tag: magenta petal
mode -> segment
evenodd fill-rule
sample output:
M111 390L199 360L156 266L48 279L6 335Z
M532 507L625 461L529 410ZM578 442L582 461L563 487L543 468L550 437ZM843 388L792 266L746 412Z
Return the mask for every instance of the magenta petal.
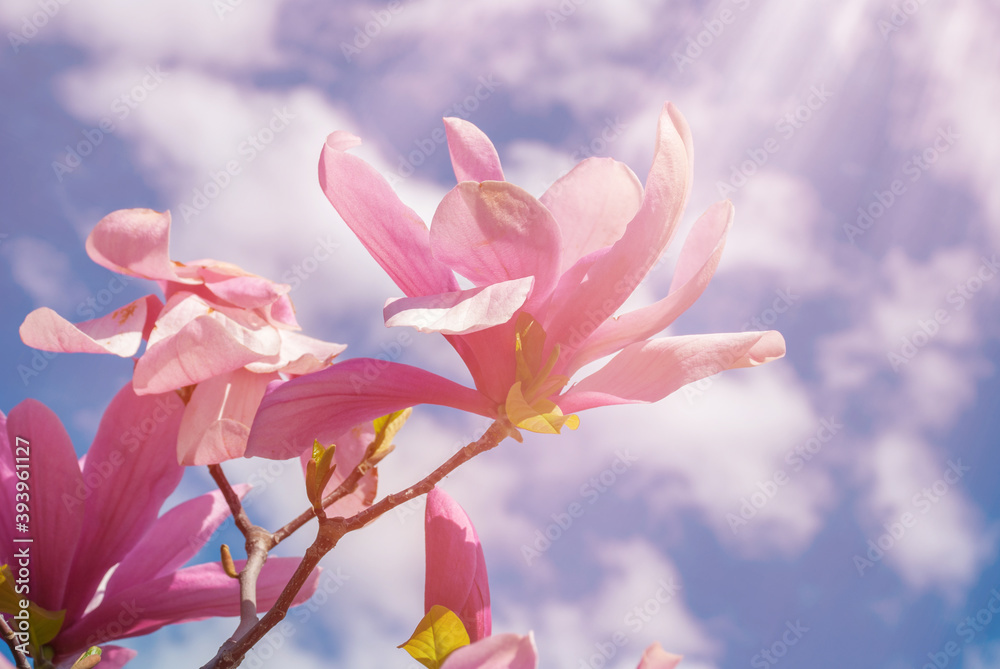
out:
M211 617L239 615L239 582L226 574L219 563L208 563L190 567L109 595L100 605L61 633L58 639L59 647L82 648L114 639L148 634L166 625L200 620ZM263 610L271 607L291 578L301 560L297 558L272 557L267 560L258 579L258 607ZM304 602L315 592L321 570L315 570L293 601L295 605ZM235 562L237 570L241 569L245 561Z
M425 516L425 540L426 562L425 587L425 613L435 605L444 606L460 617L473 643L491 634L490 594L484 555L475 529L462 507L446 493L435 487L427 496Z
M679 655L672 654L664 651L659 643L654 643L646 649L641 659L637 669L674 669L683 658Z
M641 206L643 195L642 185L628 166L609 158L587 158L551 186L539 200L550 211L559 225L562 237L562 254L561 269L564 273L581 258L595 251L612 245L622 237L627 226Z
M529 276L535 276L533 296L541 300L552 291L558 278L561 248L561 239L558 226L549 211L525 190L507 182L488 181L483 183L463 182L447 193L435 212L430 233L430 243L435 257L478 286L493 284Z
M444 120L450 154L457 182L468 181L480 182L489 180L504 181L504 177L497 152L493 144L481 130L469 121L453 117L448 117Z
M7 419L7 438L15 458L27 456L31 476L29 533L14 533L15 538L29 536L34 540L31 544L31 601L52 611L62 609L65 593L77 590L81 584L67 582L73 559L84 523L85 514L83 504L75 504L74 494L85 489L84 480L70 439L58 417L47 406L28 398L13 408ZM14 551L13 546L5 546L4 550ZM28 450L18 451L18 446Z
M452 292L459 287L450 270L432 256L426 226L416 213L401 202L385 179L360 158L343 151L360 143L360 139L339 131L330 135L322 153L319 172L321 186L330 202L373 257L407 296Z
M442 664L442 669L537 669L537 653L532 632L527 635L503 634L488 637L453 651Z
M149 209L127 209L113 212L102 219L91 232L86 241L86 251L93 261L115 272L155 280L176 281L198 284L197 280L179 278L175 270L175 264L169 258L169 232L171 217L169 212L159 212Z
M599 406L627 403L658 401L684 385L729 369L759 365L781 357L785 354L785 341L777 331L682 336L657 339L632 344L608 362L605 366L576 384L558 400L559 407L567 414Z
M496 406L478 392L416 367L374 359L360 358L338 363L326 369L279 384L273 384L262 402L252 425L245 455L279 459L297 457L317 439L324 443L329 443L355 425L404 408L426 403L451 407L493 418L496 414Z
M0 411L0 564L8 564L13 554L14 548L13 538L15 534L15 503L14 499L16 475L14 453L8 442L7 430L6 426L7 420L6 416Z
M85 494L75 490L62 495L66 505L87 510L73 567L74 579L72 591L67 593L65 604L72 615L80 615L90 602L90 597L109 569L122 560L155 521L164 502L180 482L184 470L176 460L176 438L185 405L175 393L153 396L136 396L129 383L114 398L105 412L84 463L83 477L86 487Z
M252 420L270 382L279 379L277 374L256 374L243 369L233 371L215 376L198 383L186 407L179 431L176 455L180 463L187 466L217 464L238 457L243 457Z
M728 200L713 204L696 222L682 249L668 296L651 305L606 321L590 336L562 372L570 376L584 365L619 350L632 343L646 339L662 331L695 302L705 289L718 266L733 217L733 205Z
M387 302L383 311L386 327L409 326L423 332L450 335L467 334L505 323L523 306L533 286L534 278L529 276L522 278L445 294L392 299Z
M609 318L625 301L660 257L671 239L680 219L691 184L690 132L684 119L672 104L667 103L662 110L659 122L653 163L646 182L642 206L628 225L622 237L602 256L591 267L586 280L570 298L554 305L554 311L543 324L552 342L567 345L582 328L593 328Z
M29 346L46 351L63 352L109 353L124 357L133 356L138 350L144 337L163 305L156 296L150 295L139 299L102 317L74 325L45 306L29 313L20 327L20 335L23 342Z
M115 593L145 582L165 576L179 569L197 554L212 537L223 522L230 517L230 510L220 491L213 491L180 504L157 519L141 539L123 559L108 582L106 592L112 597ZM249 484L234 485L234 490L241 499L250 489Z
M133 384L137 392L144 394L164 392L203 381L214 376L234 370L256 361L278 355L281 347L281 338L276 329L251 313L234 309L213 308L196 295L179 293L169 300L151 335L145 352L138 362L134 371Z
M375 436L374 427L370 421L362 425L355 426L332 441L336 446L334 457L336 470L322 493L324 497L336 489L361 461ZM377 492L377 468L371 468L361 479L355 491L326 508L328 517L340 516L348 518L368 507L373 503ZM304 473L312 457L312 451L306 450L301 454L300 459Z

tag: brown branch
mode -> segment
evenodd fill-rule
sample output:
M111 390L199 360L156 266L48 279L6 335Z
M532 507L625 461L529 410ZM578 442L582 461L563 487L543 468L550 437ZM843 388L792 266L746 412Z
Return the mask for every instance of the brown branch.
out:
M493 423L480 439L465 446L430 474L416 484L402 491L390 495L348 519L319 517L319 527L316 540L307 550L292 578L270 610L240 638L224 644L215 657L200 669L230 669L239 665L249 650L285 617L296 596L324 555L334 548L344 535L365 526L392 509L420 495L427 493L441 480L459 466L477 455L493 448L511 433L509 423L498 420ZM339 491L357 470L338 487Z
M337 488L324 498L321 504L324 509L355 491L361 479L371 467L363 460L354 469L340 484ZM311 507L273 533L273 537L276 545L281 542L317 515L316 511Z
M1 615L0 617L0 634L9 647L14 658L17 669L31 669L31 666L26 656L17 648L17 638L14 632Z

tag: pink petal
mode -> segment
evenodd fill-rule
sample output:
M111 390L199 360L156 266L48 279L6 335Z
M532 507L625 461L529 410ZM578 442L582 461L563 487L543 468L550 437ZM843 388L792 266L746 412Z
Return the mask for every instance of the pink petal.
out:
M332 441L336 446L334 457L336 469L328 484L324 489L323 496L333 493L337 488L361 461L375 436L374 427L370 421L363 424L355 426ZM332 517L341 516L348 518L368 507L373 503L377 492L377 469L372 468L362 477L356 490L327 508L327 516ZM300 457L304 473L313 454L308 449Z
M406 295L411 296L456 291L458 286L450 270L432 256L426 226L416 213L400 201L386 180L360 158L343 152L348 148L361 144L359 139L347 133L337 132L328 137L320 162L320 183L330 202L373 257Z
M137 396L128 383L113 399L103 416L93 443L87 453L83 470L84 494L75 491L62 496L67 506L71 503L86 511L83 527L73 566L73 591L67 594L65 603L71 615L81 615L107 571L126 556L156 520L162 505L180 482L184 470L176 460L176 438L185 403L175 394Z
M386 326L410 326L422 332L452 335L475 332L507 322L524 304L532 288L535 279L530 276L483 286L467 290L435 295L390 299L383 310Z
M696 222L682 249L668 296L654 304L606 321L597 328L562 372L570 376L583 365L615 352L632 343L646 339L665 329L700 297L713 275L721 258L727 234L731 226L734 210L729 200L713 204Z
M436 210L431 226L430 243L435 257L478 286L492 284L534 275L533 301L543 299L552 291L558 278L561 247L559 227L546 208L523 189L506 182L487 181L482 183L462 182L446 195Z
M230 516L230 510L220 491L213 491L182 503L158 518L141 539L123 559L108 582L106 592L112 596L117 592L172 573L196 556L203 546L214 536L216 531ZM235 493L242 499L250 489L249 485L241 484L234 486Z
M29 313L20 327L21 340L29 346L46 351L63 352L108 353L128 357L136 353L163 305L156 296L148 295L102 317L74 325L49 308L43 307Z
M134 369L133 384L137 392L144 394L164 392L203 381L214 376L234 370L256 361L278 355L281 347L281 338L276 329L251 312L233 309L213 308L196 295L179 293L169 299L150 336L147 348Z
M683 658L679 655L669 653L665 652L659 643L654 643L647 648L641 659L637 669L674 669Z
M781 357L785 354L785 343L781 334L775 331L696 335L662 338L632 344L608 362L605 366L572 387L557 402L564 413L573 413L598 406L626 403L658 401L684 385L715 374L726 369L759 365Z
M237 307L249 309L261 308L270 305L290 290L290 286L286 284L278 284L257 276L248 275L225 278L217 281L206 281L205 287L217 297Z
M628 225L642 204L643 192L641 183L628 166L609 158L588 158L580 163L550 187L539 200L550 211L559 225L563 242L561 268L564 272L583 257L595 251L612 245L622 237Z
M338 363L324 370L279 384L273 384L262 402L252 425L245 455L281 459L298 456L312 445L314 439L328 443L355 425L404 408L424 403L443 405L489 417L496 416L496 405L477 392L418 368L377 359L359 358Z
M462 507L446 493L437 487L427 494L425 517L425 540L426 562L425 585L425 614L435 605L444 606L460 617L473 643L491 634L490 594L484 555L475 529Z
M245 366L248 371L260 374L266 374L277 372L293 375L307 374L324 368L332 364L333 358L346 349L346 345L322 341L288 330L278 330L281 342L281 347L278 355L256 361Z
M208 563L190 567L113 594L105 599L100 605L60 634L58 641L61 647L82 648L116 639L148 634L166 625L200 620L211 617L239 615L239 581L226 575L219 563ZM258 608L264 611L272 606L300 563L300 558L270 557L263 568L258 581ZM315 592L321 570L315 570L295 598L294 604L301 604ZM245 561L235 561L237 570L241 569Z
M524 636L513 634L502 634L488 637L458 649L451 653L442 665L442 669L537 669L537 654L532 632Z
M470 181L480 182L490 180L505 181L497 152L493 144L481 130L469 121L453 117L448 117L444 120L450 154L457 182Z
M13 532L15 538L31 537L34 541L29 544L32 557L30 588L33 602L49 610L62 610L67 591L71 565L83 527L85 514L83 505L70 503L71 496L85 487L73 446L60 420L49 408L32 398L19 403L10 413L7 420L7 438L15 459L27 455L17 447L26 448L30 475L30 516L28 520L29 533ZM13 552L18 544L3 547ZM79 587L75 581L69 589L74 591Z
M684 119L672 104L666 103L660 116L653 163L646 182L642 206L628 225L623 236L602 256L591 267L586 280L570 298L554 305L554 309L543 324L552 342L567 345L582 328L596 326L609 318L625 301L660 257L671 239L682 214L691 183L690 132Z
M169 212L159 212L149 209L127 209L113 212L102 219L91 232L86 241L86 251L93 261L115 272L154 280L179 281L186 283L196 283L190 279L183 279L176 274L174 262L170 260L168 249L171 218Z
M301 329L296 319L293 305L287 295L284 295L264 310L269 323L276 326L286 326L296 330Z
M242 368L203 380L196 387L186 407L179 431L176 456L181 464L186 466L216 464L238 457L243 457L251 423L269 382L279 379L277 374L255 374Z

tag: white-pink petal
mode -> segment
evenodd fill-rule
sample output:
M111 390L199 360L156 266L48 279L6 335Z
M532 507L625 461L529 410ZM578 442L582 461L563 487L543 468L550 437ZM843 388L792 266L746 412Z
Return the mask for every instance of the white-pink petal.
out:
M86 251L93 261L115 272L154 280L175 281L186 283L200 283L200 281L180 277L175 270L176 265L169 257L169 232L171 217L169 212L159 212L149 209L127 209L115 211L101 219L87 238Z
M504 181L504 176L496 149L485 133L469 121L453 117L446 117L444 121L450 155L457 182L470 181L480 182L488 180Z
M408 298L397 298L388 300L383 311L386 327L409 326L421 332L450 335L467 334L505 323L523 306L534 285L534 277L529 276L455 292Z
M537 653L532 632L526 635L502 634L487 637L467 646L457 649L450 654L442 665L442 669L537 669Z
M31 347L47 351L60 352L107 353L125 357L133 356L138 350L144 336L163 305L157 297L150 295L139 299L104 316L74 325L47 307L38 308L27 315L19 330L22 340Z

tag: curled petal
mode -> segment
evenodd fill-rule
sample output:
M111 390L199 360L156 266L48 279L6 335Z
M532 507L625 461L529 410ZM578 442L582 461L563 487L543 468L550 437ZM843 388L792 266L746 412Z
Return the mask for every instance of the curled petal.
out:
M246 365L246 370L259 374L281 372L291 375L307 374L324 368L332 364L333 358L346 349L346 345L327 342L306 336L295 331L278 330L282 347L277 355L262 359Z
M470 181L480 182L489 180L505 181L497 152L493 144L481 130L469 121L449 116L444 121L450 154L457 182Z
M665 651L659 643L654 643L646 649L641 659L637 669L674 669L683 658L679 655L672 654Z
M42 307L28 314L20 328L20 335L25 344L41 350L57 352L109 353L128 358L137 352L144 337L148 336L153 324L163 305L156 296L148 295L99 318L79 323L74 325L49 308Z
M523 306L532 288L534 278L530 276L451 293L388 300L384 309L386 326L409 326L423 332L451 335L467 334L505 323Z
M781 334L775 331L722 334L693 335L655 339L630 345L608 362L605 366L576 384L557 401L562 410L569 413L599 406L627 403L658 401L684 385L729 369L759 365L781 357L785 354L785 343Z
M175 263L169 259L169 233L171 217L169 212L159 212L149 209L126 209L113 212L102 219L91 232L86 241L86 251L93 261L117 273L154 280L173 281L185 283L201 283L197 280L178 276Z

